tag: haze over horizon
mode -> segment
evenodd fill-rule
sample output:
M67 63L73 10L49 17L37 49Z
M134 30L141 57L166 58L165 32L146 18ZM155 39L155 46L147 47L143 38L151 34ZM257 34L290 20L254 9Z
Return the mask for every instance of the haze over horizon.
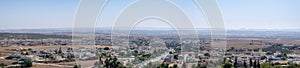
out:
M224 20L226 29L269 29L273 30L292 29L300 29L299 25L300 17L300 7L299 5L300 1L296 0L290 0L286 1L278 0L263 0L265 1L257 0L246 1L224 0L218 0L218 3L223 15ZM0 30L13 29L37 29L60 28L72 28L75 14L76 16L76 11L79 4L79 0L23 0L25 1L19 0L1 0L0 3ZM115 0L113 1L109 1L104 9L103 14L99 18L96 27L103 28L110 28L120 12L123 9L130 3L135 0L119 1ZM205 18L202 14L198 7L194 4L192 0L185 1L181 0L172 0L173 3L180 8L182 8L185 12L190 18L196 28L209 28L209 23L208 25ZM145 28L149 29L155 28L157 29L166 28L168 29L173 28L164 22L157 20L146 20L136 25L136 28Z

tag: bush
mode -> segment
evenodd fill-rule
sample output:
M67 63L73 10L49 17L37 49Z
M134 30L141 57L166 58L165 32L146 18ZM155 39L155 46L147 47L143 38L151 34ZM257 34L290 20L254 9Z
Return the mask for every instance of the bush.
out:
M75 66L72 68L79 68L81 66L77 65L73 65Z
M261 59L262 60L267 59L267 57L266 56L262 56Z
M280 63L278 62L276 62L275 65L280 65Z
M230 62L226 62L223 66L223 68L230 68L234 65Z
M109 47L105 47L104 50L109 50L110 48Z
M23 66L26 67L32 67L32 61L30 60L25 60Z
M208 53L206 53L203 55L209 57L211 55Z
M18 62L12 62L12 64L18 64Z
M289 68L295 68L300 67L300 65L299 64L291 63L290 63L288 67Z
M0 66L0 68L5 68L6 65L3 63L1 63Z
M270 68L270 66L271 68L270 63L262 63L260 67L263 68Z

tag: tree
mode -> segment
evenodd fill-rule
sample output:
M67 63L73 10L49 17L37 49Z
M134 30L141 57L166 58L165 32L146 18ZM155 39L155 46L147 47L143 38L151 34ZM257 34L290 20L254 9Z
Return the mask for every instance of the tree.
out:
M234 47L229 48L232 50L233 50L236 48Z
M110 57L104 60L103 67L106 68L122 68L126 67L124 66L119 62L118 61L118 60L115 55L114 57L110 56Z
M243 62L245 68L247 68L247 64L245 59Z
M281 58L284 60L288 60L288 58L286 57Z
M32 67L32 61L27 59L24 61L23 67Z
M33 49L29 48L28 47L28 51L31 51Z
M231 68L232 67L232 63L230 62L226 62L223 66L223 68Z
M79 68L79 65L74 65L73 68Z
M262 60L267 59L267 57L266 56L262 56L261 59Z
M238 68L237 57L235 57L234 68Z
M255 60L253 64L253 67L256 68L257 66L257 61Z
M282 57L287 57L287 55L288 54L284 53L283 52Z
M211 55L208 53L206 53L203 55L209 57Z
M253 62L251 57L249 63L250 63L250 67L251 67L253 66Z
M269 51L265 54L268 55L273 55L273 52Z
M105 63L104 67L107 68L109 68L109 59L105 59Z
M59 54L62 53L61 47L60 47L58 52Z
M68 60L69 59L75 58L75 55L70 53L68 53L67 56Z
M260 60L258 58L257 63L257 65L255 65L259 68L260 68Z
M228 60L227 59L225 56L223 59L223 63L224 63Z
M203 58L200 56L198 56L199 61L203 62L202 61Z
M178 58L179 60L178 55L174 55L174 59L178 60Z
M109 50L110 48L109 47L105 47L104 50Z

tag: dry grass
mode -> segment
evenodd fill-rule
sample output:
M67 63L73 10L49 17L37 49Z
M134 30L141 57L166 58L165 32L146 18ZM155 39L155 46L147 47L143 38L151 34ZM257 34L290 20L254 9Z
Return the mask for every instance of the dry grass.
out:
M10 60L0 60L0 64L3 63L6 65L12 65L13 62L17 62L16 61Z
M45 65L40 65L34 64L33 67L30 68L73 68L71 67L61 67L57 66Z
M236 49L243 49L256 48L263 48L268 46L266 45L249 45L251 42L251 40L245 39L231 39L227 41L227 45L226 48L228 49L232 47L234 47Z

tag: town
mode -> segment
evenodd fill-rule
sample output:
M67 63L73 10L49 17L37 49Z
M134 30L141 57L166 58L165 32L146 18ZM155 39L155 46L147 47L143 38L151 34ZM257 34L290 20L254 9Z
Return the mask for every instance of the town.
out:
M292 68L300 68L300 45L294 40L284 40L260 38L242 37L230 37L226 40L227 44L226 50L222 52L218 58L214 58L213 52L218 50L213 50L211 47L213 41L205 35L200 35L199 39L188 38L186 39L179 39L177 35L149 35L145 34L129 36L129 43L125 46L126 42L122 42L122 38L118 38L118 40L113 42L111 41L110 34L96 34L95 45L81 45L75 46L72 42L71 35L65 34L57 35L59 34L39 34L17 33L1 33L1 40L0 42L1 46L0 55L1 67L13 68L18 67L49 67L60 68L89 67L112 68L206 68L210 67L225 68L279 68L283 67Z

